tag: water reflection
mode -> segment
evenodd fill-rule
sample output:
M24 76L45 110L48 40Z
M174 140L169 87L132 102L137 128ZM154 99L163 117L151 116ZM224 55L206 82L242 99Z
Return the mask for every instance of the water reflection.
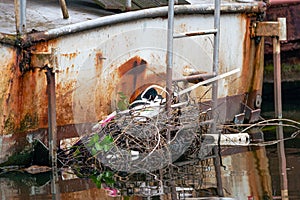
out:
M2 199L100 199L138 199L171 199L171 194L170 181L174 180L177 193L179 199L199 198L202 197L211 198L216 197L216 180L212 158L202 161L195 161L187 163L178 163L172 166L173 174L170 173L170 167L154 173L140 174L127 174L125 179L119 178L115 185L118 190L117 197L112 197L112 191L110 188L102 189L97 189L94 183L88 179L80 179L64 175L59 177L57 182L52 182L51 173L47 173L32 175L27 174L23 172L13 172L2 174L0 179L1 195ZM222 179L225 196L235 199L271 199L272 193L271 177L269 171L268 160L266 156L266 151L264 147L257 148L250 151L246 146L239 148L233 148L222 151L223 157ZM57 190L57 195L51 195L51 183L57 183L54 185Z
M120 180L116 186L119 188L117 197L111 197L112 191L108 189L98 189L92 181L88 179L80 179L64 175L64 177L60 176L56 186L59 191L59 195L55 196L51 195L51 173L44 173L32 175L24 172L14 171L15 172L4 173L0 175L0 195L2 200L11 199L89 199L171 199L170 192L169 183L167 179L162 182L153 174L147 174L131 175L129 180ZM237 199L272 199L272 194L274 197L280 195L280 184L278 170L278 162L276 146L271 146L267 148L262 147L249 151L246 147L237 149L228 149L222 154L235 153L231 155L224 155L222 160L225 168L222 168L222 179L225 196ZM204 196L206 200L210 196L216 196L216 182L213 163L212 160L206 160L188 164L178 167L173 167L174 171L173 178L176 182L178 198L183 199L188 199L193 197L199 199ZM298 177L300 177L299 166L300 168L300 154L299 149L293 147L298 141L294 140L286 148L289 185L289 191L290 199L299 199L299 187L300 183ZM166 170L160 173L170 173Z
M154 173L142 174L127 174L123 176L116 177L117 181L115 185L118 190L116 197L111 197L115 195L113 188L98 189L94 183L89 179L79 179L67 173L60 174L59 178L55 186L58 190L58 195L53 196L51 192L51 173L44 173L32 175L20 170L10 170L10 172L0 174L0 195L2 200L11 199L84 199L90 200L99 199L171 199L171 195L170 180L174 181L177 194L179 199L216 199L216 180L212 158L201 161L197 160L191 160L188 162L178 162L172 165L173 172L171 175L169 167ZM280 193L280 186L277 151L276 145L262 147L246 147L222 148L222 181L225 196L230 198L239 200L264 199L279 199ZM300 163L300 138L298 137L285 142L287 162L287 167L289 194L289 200L300 199L299 191ZM299 112L298 98L300 92L292 94L297 97L290 98L284 95L284 100L293 100L290 104L298 106L294 107L286 104L282 105L287 112L283 114L287 118L299 120ZM273 118L273 106L263 104L264 112L266 118ZM264 133L265 140L274 140L276 134L272 130ZM266 95L263 102L272 102L273 95ZM283 91L285 91L285 85L283 85ZM263 94L269 94L264 91ZM284 132L289 136L291 134Z

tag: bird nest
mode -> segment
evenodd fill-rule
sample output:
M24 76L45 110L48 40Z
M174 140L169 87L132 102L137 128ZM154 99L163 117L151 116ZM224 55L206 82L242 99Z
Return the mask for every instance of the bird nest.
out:
M129 114L118 114L116 118L94 133L99 135L100 141L103 141L107 138L111 138L111 143L110 147L99 152L96 156L105 165L116 170L121 171L133 172L150 171L163 168L163 167L177 159L184 153L193 141L197 125L197 117L189 114L194 111L194 107L188 106L183 109L180 109L180 115L177 109L172 109L173 113L169 118L167 112L160 113L154 118L144 118L139 116L137 121L136 117Z
M134 102L129 105L129 109L121 111L115 111L104 120L95 125L93 129L93 133L85 136L81 139L83 143L93 156L99 160L105 166L118 171L133 172L144 172L153 171L164 167L176 160L185 153L192 143L199 126L199 108L197 104L193 104L189 101L180 100L177 96L173 96L171 105L167 110L166 99L157 93L154 86L151 86L138 96Z

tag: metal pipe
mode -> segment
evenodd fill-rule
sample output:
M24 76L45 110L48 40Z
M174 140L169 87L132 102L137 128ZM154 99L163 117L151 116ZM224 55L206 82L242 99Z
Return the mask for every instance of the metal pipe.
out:
M52 172L51 189L52 199L60 199L60 194L58 181L59 181L57 169L57 133L56 112L56 101L55 80L55 73L53 72L53 68L50 68L47 64L46 69L47 86L48 104L48 131L49 153L49 158L52 168Z
M87 21L49 30L44 32L37 33L33 33L24 38L25 43L24 46L29 45L34 42L37 42L41 40L48 40L73 33L87 30L113 24L120 23L137 20L145 18L163 17L167 16L168 8L166 7L161 7L157 8L153 8L142 10L134 11L108 16L101 17L97 19ZM266 8L266 4L262 2L257 2L252 4L241 6L241 3L235 3L222 7L222 12L226 13L239 13L243 12L248 13L264 12ZM208 4L198 4L196 5L179 5L176 7L175 14L212 14L215 10Z
M68 19L69 17L69 15L65 0L59 0L59 1L61 8L63 16L64 19Z
M166 105L167 111L168 120L170 120L171 114L172 95L173 95L172 83L173 75L172 77L173 69L173 47L174 19L174 0L169 0L168 5L168 21L167 40L167 44L166 73L166 89L168 93L167 96L167 101ZM175 184L174 180L170 180L171 192L171 198L175 200L177 200L177 196ZM171 136L170 126L167 131L167 141L169 145L171 140ZM171 174L173 173L173 167L171 164L169 169ZM172 155L169 151L169 158L172 159Z
M274 73L274 89L275 113L275 117L279 119L282 119L282 101L281 80L281 71L280 50L280 42L279 37L274 37L273 40L273 51ZM284 200L288 200L288 182L286 168L286 160L284 143L283 138L284 138L283 133L283 127L281 126L282 122L280 122L280 124L276 129L277 139L281 141L277 144L278 155L279 157L279 168L281 187L281 199Z
M14 1L15 11L15 16L16 28L16 32L21 35L26 33L26 0L16 0Z
M174 38L182 38L194 36L204 35L213 34L214 34L218 31L215 29L209 29L207 30L199 31L195 32L181 33L174 35Z
M0 42L6 44L11 45L15 46L13 45L18 45L18 43L16 43L16 41L18 38L17 36L4 33L0 33Z
M49 157L52 167L55 168L57 167L57 133L56 114L56 100L55 81L55 73L53 73L53 69L48 66L46 66L47 72L46 70L47 84L48 106L48 129L49 149Z
M132 6L132 1L130 0L126 0L126 9L127 11L131 10Z
M172 78L173 68L173 43L174 23L174 0L169 0L168 9L168 21L167 40L167 52L166 67L167 65L166 74L166 89L168 93L167 98L167 111L170 111L171 107L172 95L173 91L172 90L172 82L173 76Z
M211 129L211 133L215 134L219 134L218 138L218 145L216 145L213 149L214 154L215 156L214 160L214 164L217 182L217 191L219 196L224 196L222 183L221 170L221 159L219 151L221 132L218 131L216 127L218 115L217 109L218 105L218 81L214 81L212 85L212 113L213 121ZM219 54L220 32L220 25L221 5L221 1L219 0L215 0L214 13L214 29L218 30L214 33L214 39L213 60L213 74L214 76L218 76L219 66Z
M219 51L220 35L219 30L220 32L220 0L215 0L215 5L214 24L214 29L216 29L217 30L214 35L214 40L213 59L213 74L214 76L218 76L219 64ZM212 93L212 110L213 118L216 119L217 119L217 114L216 110L217 108L218 88L218 81L214 81L216 82L213 82ZM212 129L212 133L215 133L216 131L216 120L213 124Z
M175 82L185 81L194 83L195 82L197 83L208 79L213 78L213 75L211 74L200 74L196 75L184 76L185 77L173 79L174 83Z

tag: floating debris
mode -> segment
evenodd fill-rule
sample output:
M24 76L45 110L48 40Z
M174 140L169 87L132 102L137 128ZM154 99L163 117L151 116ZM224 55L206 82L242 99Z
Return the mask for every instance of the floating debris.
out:
M35 174L49 172L53 169L52 168L48 166L43 166L33 165L27 168L23 169L24 171L31 174Z

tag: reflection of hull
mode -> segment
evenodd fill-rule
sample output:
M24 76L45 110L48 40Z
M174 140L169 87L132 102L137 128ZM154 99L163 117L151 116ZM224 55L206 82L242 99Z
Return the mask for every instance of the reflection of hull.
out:
M1 132L1 154L0 163L5 162L9 156L21 151L28 144L25 138L26 134L33 130L34 137L44 137L48 123L46 84L46 78L43 71L39 69L46 65L55 67L56 73L56 84L58 137L62 138L80 134L86 124L95 122L115 109L117 96L120 91L129 96L141 85L150 83L165 84L166 30L166 7L119 14L96 19L65 27L58 24L58 28L40 32L34 32L23 37L22 44L19 48L14 46L16 38L7 34L0 35L1 42L0 60L2 67L0 110ZM250 38L249 27L253 16L261 14L264 10L264 4L259 2L252 3L227 3L222 6L219 75L239 67L241 73L219 80L219 87L218 98L225 99L226 104L220 104L220 122L231 121L235 115L243 111L242 103L246 104L253 109L260 106L255 99L261 95L263 64L263 40L258 43ZM191 72L212 73L212 36L206 35L197 37L179 39L174 42L174 78L183 78L186 73ZM175 22L175 32L185 32L206 29L210 29L213 25L213 13L212 6L207 4L178 6ZM194 96L206 102L211 96L209 84L194 91ZM231 105L235 105L233 109L229 109ZM235 99L234 103L229 99Z
M0 193L2 199L58 199L52 194L51 181L51 173L46 174L30 175L26 173L20 172L13 172L11 173L5 174L0 177ZM60 199L85 199L89 200L96 199L100 197L105 197L105 199L113 199L108 196L106 190L102 189L95 188L95 184L91 180L85 179L81 179L75 178L77 179L60 180L55 183L57 188L59 192Z

